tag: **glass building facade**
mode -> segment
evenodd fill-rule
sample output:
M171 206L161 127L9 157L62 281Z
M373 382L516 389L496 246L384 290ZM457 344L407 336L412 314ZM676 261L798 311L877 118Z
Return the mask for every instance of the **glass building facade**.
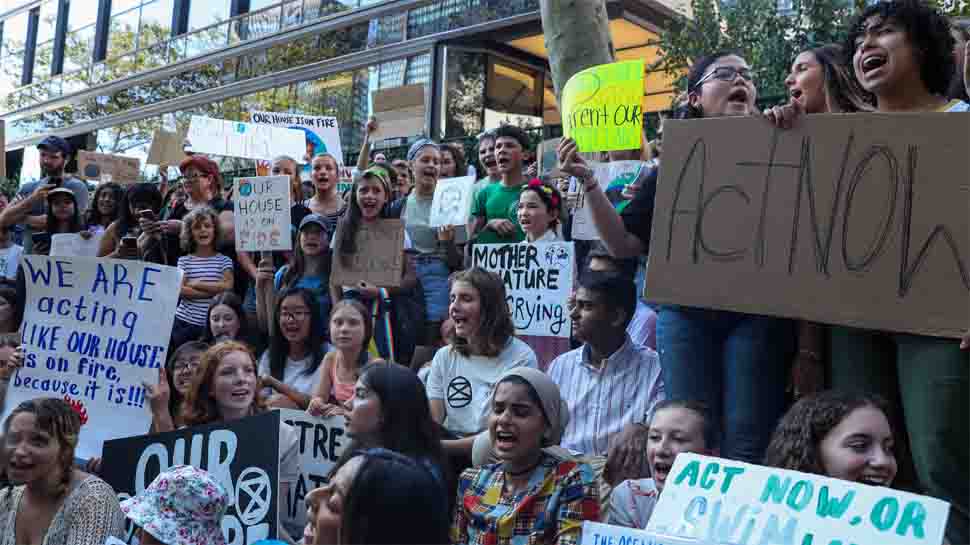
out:
M88 149L145 158L154 130L183 128L193 114L246 122L250 111L263 110L338 117L346 162L351 162L360 146L362 128L371 111L371 92L403 85L424 84L427 90L426 134L441 139L466 139L506 121L554 131L559 119L544 49L537 0L38 0L18 3L0 15L0 118L5 119L8 166L18 164L17 150L32 146L50 132L72 138ZM656 0L608 1L614 39L620 59L649 54L658 29L678 14L674 8ZM659 80L661 95L670 95L669 83ZM407 143L397 139L378 145L389 148Z

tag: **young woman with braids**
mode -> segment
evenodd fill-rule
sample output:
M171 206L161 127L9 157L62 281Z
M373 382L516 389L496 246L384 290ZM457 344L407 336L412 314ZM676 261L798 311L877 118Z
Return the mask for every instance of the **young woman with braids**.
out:
M11 483L0 492L0 545L103 545L109 536L122 538L124 529L123 516L115 493L111 487L97 477L74 468L74 456L82 423L81 418L66 401L54 398L39 398L22 403L16 407L4 423L2 448L8 461L6 473Z

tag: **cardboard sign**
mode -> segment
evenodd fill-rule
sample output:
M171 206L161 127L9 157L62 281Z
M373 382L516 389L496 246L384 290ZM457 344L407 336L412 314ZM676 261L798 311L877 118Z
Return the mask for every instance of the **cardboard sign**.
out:
M294 156L293 158L308 165L317 154L328 153L335 157L339 163L344 162L337 117L311 116L299 114L266 112L257 111L252 113L251 119L254 124L263 124L282 127L303 132L305 140L304 152L299 156Z
M192 116L187 136L189 152L253 159L271 160L281 155L300 158L306 153L306 143L303 131L280 127L215 119L201 116Z
M880 330L957 337L970 326L970 218L968 211L970 126L964 113L930 113L922 114L807 115L794 130L778 131L756 118L724 118L666 122L663 164L657 190L645 296L655 303L684 305L780 316Z
M153 137L145 164L158 165L163 165L177 166L186 156L184 150L187 133L187 129L175 133L159 130L154 132Z
M574 246L572 242L547 242L530 244L476 244L473 248L473 264L498 274L505 283L508 304L517 334L525 335L569 338L571 334L571 321L567 307L567 301L572 291L575 266Z
M872 486L810 474L766 467L682 452L677 456L646 530L658 534L723 543L762 543L892 545L937 545L942 542L950 505L941 500L882 487Z
M86 239L75 233L64 233L52 235L49 256L97 257L101 239L102 239L104 232L99 232Z
M396 219L385 219L367 223L363 222L359 225L356 241L357 250L350 264L346 264L338 248L334 248L331 283L348 287L357 286L362 281L381 287L400 287L403 268L404 230L403 221ZM334 240L339 241L339 229Z
M235 178L234 202L235 246L237 251L255 252L266 251L283 251L292 249L291 225L292 221L290 212L292 196L290 189L290 178L286 176L267 176L261 177Z
M372 137L374 141L392 138L416 136L424 133L426 112L425 101L425 87L422 83L376 91L372 93L372 102L374 115L377 119L379 127Z
M77 407L84 422L76 455L83 459L101 456L103 443L110 439L142 434L149 428L151 421L144 382L157 383L160 368L164 365L182 278L180 269L140 261L23 255L21 265L24 270L27 293L21 339L25 350L24 366L17 370L10 382L3 418L22 401L40 397L64 398Z
M572 76L562 90L562 118L564 134L576 140L580 152L638 149L642 143L642 104L644 89L644 59L594 66Z
M470 215L475 184L476 180L474 176L467 176L463 177L451 178L438 180L435 189L429 223L431 227L454 226L460 226L464 227L467 223Z
M232 422L190 427L164 433L119 439L105 443L101 477L117 492L119 501L141 494L161 472L178 465L188 465L207 471L223 486L230 498L230 506L220 523L227 544L250 545L262 539L277 537L280 445L279 440L280 415L272 411ZM126 528L129 541L134 529L133 525L126 519Z
M137 182L141 171L140 160L136 158L116 155L96 153L83 150L77 150L78 173L79 177L90 180L99 180L103 182L113 182L127 185Z
M618 526L610 525L584 520L582 530L581 545L720 545L716 543L704 540L685 539L667 536L661 536L647 531Z
M594 175L600 187L612 204L620 211L629 201L623 199L622 194L626 186L636 181L646 163L639 161L615 161L613 162L590 162L589 166L593 169ZM589 208L585 204L585 193L579 190L579 195L573 215L572 234L574 240L601 240L600 234L593 223ZM573 185L576 189L580 189L574 179Z
M329 482L329 475L351 441L345 430L345 419L342 415L326 418L316 418L303 411L284 409L279 409L282 421L295 429L299 436L300 477L296 487L290 491L285 504L287 519L300 526L305 526L307 509L305 502L306 495L314 489L323 486Z

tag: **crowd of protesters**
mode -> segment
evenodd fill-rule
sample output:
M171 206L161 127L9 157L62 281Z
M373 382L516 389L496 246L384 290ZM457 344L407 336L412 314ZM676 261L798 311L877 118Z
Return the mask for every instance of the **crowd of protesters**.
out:
M217 163L201 155L187 155L173 183L101 184L90 198L87 184L63 171L73 152L66 140L50 135L39 146L43 179L23 186L0 215L0 402L24 358L17 334L26 296L20 255L49 253L53 234L101 235L99 257L142 260L177 267L184 272L167 365L149 389L151 433L237 420L274 408L299 409L315 417L343 416L352 443L323 487L308 493L307 526L295 525L281 512L278 535L289 544L577 544L584 520L644 529L679 452L694 452L930 495L950 502L947 542L970 543L970 339L952 340L641 301L636 283L649 251L662 141L644 142L641 151L610 154L602 160L638 160L644 165L618 206L605 195L575 141L564 137L557 150L559 179L533 175L534 145L521 129L505 124L478 137L478 180L468 226L436 228L429 221L437 182L470 171L461 147L420 138L401 159L370 152L376 119L366 125L356 180L345 194L337 190L340 160L326 153L311 158L309 187L301 182L297 160L279 156L271 172L290 177L293 251L256 254L235 251L233 213ZM759 116L767 129L793 127L802 116L824 113L970 112L966 75L970 33L922 2L908 0L872 4L853 22L846 42L803 50L792 62L787 103L761 112L755 109L758 87L747 59L731 51L714 52L693 62L678 117ZM143 493L122 502L98 475L99 459L78 466L74 454L81 432L80 416L64 400L41 397L16 406L3 423L0 453L0 544L102 545L109 536L122 537L126 517L144 544L224 543L219 520L232 499L207 472L182 465L161 473ZM568 241L578 187L602 241L577 243L576 286L569 303L572 339L517 336L500 277L470 263L474 244ZM368 224L398 217L405 226L402 279L394 286L331 283L333 263L354 259L358 232ZM280 426L280 498L297 482L296 433Z

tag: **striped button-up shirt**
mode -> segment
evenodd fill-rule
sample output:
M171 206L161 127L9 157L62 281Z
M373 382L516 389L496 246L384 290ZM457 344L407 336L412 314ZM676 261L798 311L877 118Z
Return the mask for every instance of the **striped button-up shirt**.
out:
M560 444L565 448L588 455L606 455L612 438L630 423L647 423L655 405L666 398L658 355L654 350L636 345L628 337L623 345L598 366L590 365L590 348L586 345L559 356L551 363L547 372L559 388L562 397L569 407L570 420Z

